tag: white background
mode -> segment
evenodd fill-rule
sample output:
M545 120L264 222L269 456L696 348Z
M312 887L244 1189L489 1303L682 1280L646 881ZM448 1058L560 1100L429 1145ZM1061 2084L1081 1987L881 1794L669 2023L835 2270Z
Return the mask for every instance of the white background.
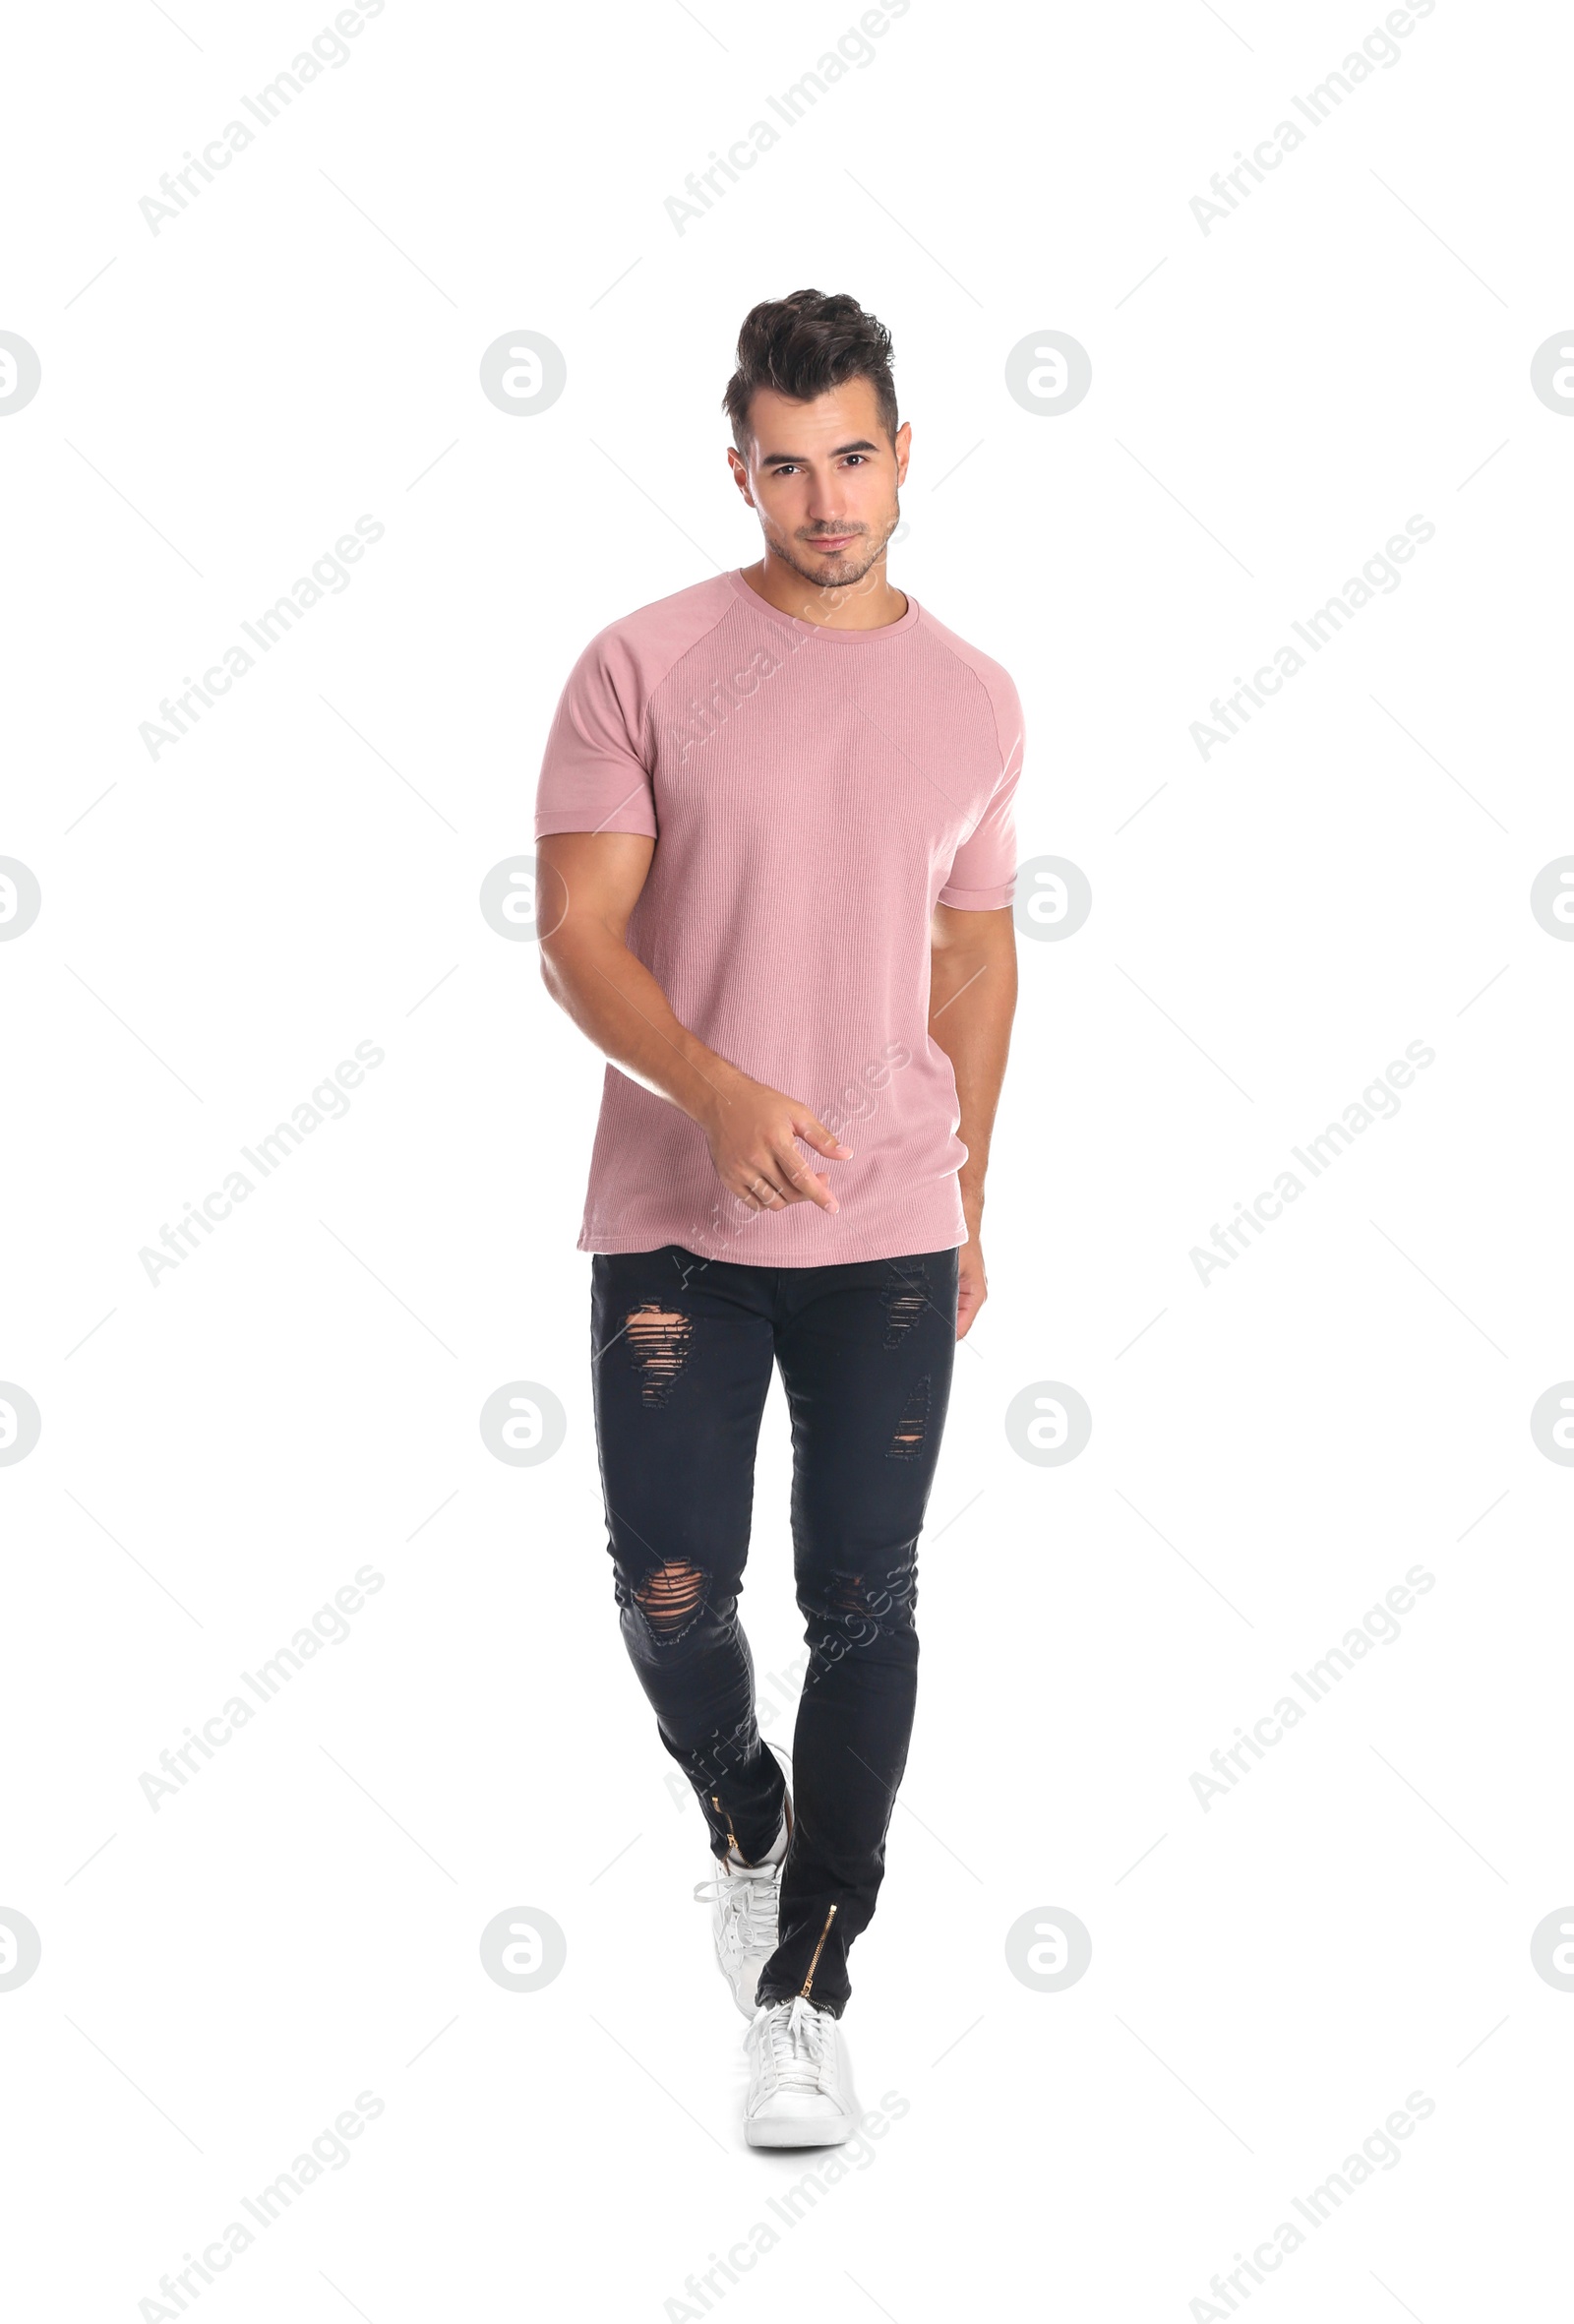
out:
M679 234L663 205L857 22L857 7L659 1L555 13L393 0L280 120L154 234L137 206L331 22L332 11L136 1L16 18L7 62L5 328L39 351L41 391L1 428L9 694L0 846L42 884L37 923L1 952L10 1182L0 1369L42 1412L37 1448L1 1474L7 1817L0 1902L40 1930L38 1972L0 1999L9 2314L128 2319L364 2090L382 2116L193 2306L240 2319L761 2314L1179 2318L1416 2091L1434 2112L1245 2304L1289 2321L1530 2315L1562 2293L1572 2000L1532 1967L1531 1929L1568 1903L1569 1474L1532 1442L1531 1405L1568 1375L1568 948L1531 916L1532 878L1567 849L1568 422L1531 393L1532 354L1569 324L1565 17L1445 0L1318 130L1291 108L1383 21L1381 7L912 8L738 186ZM741 2024L688 1891L708 1863L618 1637L593 1457L579 1213L602 1066L477 907L487 870L527 849L538 752L569 663L601 625L758 551L726 471L719 398L745 309L804 284L854 292L891 328L914 451L893 580L1012 671L1028 719L1019 849L1079 864L1095 906L1073 939L1021 944L1022 998L988 1195L989 1307L962 1351L923 1561L921 1707L878 1918L857 1948L847 2033L860 2100L909 2110L737 2287L684 2293L815 2161L743 2148ZM387 531L333 594L155 763L137 730L365 513ZM137 1255L364 1040L387 1058L323 1129L155 1289ZM333 1645L155 1813L138 1781L366 1563L387 1579ZM1236 739L1203 761L1187 731L1417 514L1436 536ZM1207 1813L1189 1781L1418 1563L1436 1578L1401 1626ZM1436 1062L1246 1253L1203 1286L1188 1255L1416 1040ZM745 1612L762 1674L794 1657L782 1405L771 1398ZM480 1440L483 1399L519 1378L554 1389L569 1435L545 1465L505 1467ZM1092 1442L1061 1468L1019 1459L1001 1415L1033 1381L1070 1382L1092 1407ZM564 350L569 386L549 411L505 415L479 393L482 350L523 329ZM1075 412L1028 412L1004 391L1010 348L1051 328L1089 349L1094 386ZM512 1906L556 1919L568 1964L542 1990L506 1992L480 1967L480 1929ZM1049 1907L1087 1924L1092 1967L1061 1993L1012 1977L1006 1928ZM1286 118L1306 142L1205 235L1189 202Z

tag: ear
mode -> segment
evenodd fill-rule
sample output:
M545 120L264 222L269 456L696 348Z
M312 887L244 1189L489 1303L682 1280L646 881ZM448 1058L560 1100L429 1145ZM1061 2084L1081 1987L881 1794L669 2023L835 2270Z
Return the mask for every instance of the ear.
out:
M899 487L905 483L910 456L911 442L910 424L904 421L897 430L894 440L897 467L897 482Z
M756 507L749 484L747 465L734 447L728 446L727 458L735 482L746 505L752 508Z

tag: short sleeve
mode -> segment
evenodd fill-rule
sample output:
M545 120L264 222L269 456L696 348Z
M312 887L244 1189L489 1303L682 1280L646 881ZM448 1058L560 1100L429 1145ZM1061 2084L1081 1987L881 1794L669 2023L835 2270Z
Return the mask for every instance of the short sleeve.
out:
M1002 760L1001 769L983 815L957 848L938 901L958 909L995 910L1010 906L1014 897L1016 866L1014 800L1022 769L1024 738L1020 704L1014 686L1003 671L998 671L996 684L989 689Z
M559 832L628 832L657 837L658 828L650 771L643 741L645 691L640 663L626 642L605 633L586 648L569 676L549 733L537 785L535 836Z

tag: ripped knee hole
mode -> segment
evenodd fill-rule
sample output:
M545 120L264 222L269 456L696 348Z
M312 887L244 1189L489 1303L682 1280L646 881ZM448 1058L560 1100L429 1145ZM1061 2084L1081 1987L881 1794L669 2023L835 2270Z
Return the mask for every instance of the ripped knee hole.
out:
M634 1598L655 1637L672 1639L684 1633L702 1609L709 1575L687 1560L673 1560L653 1569L635 1587Z

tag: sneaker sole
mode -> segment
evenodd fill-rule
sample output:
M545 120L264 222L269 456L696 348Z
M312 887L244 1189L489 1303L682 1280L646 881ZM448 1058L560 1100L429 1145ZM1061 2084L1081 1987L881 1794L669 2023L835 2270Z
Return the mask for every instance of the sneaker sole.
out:
M832 2117L751 2118L745 2124L746 2142L752 2147L801 2147L838 2145L852 2137L854 2126L851 2114Z

